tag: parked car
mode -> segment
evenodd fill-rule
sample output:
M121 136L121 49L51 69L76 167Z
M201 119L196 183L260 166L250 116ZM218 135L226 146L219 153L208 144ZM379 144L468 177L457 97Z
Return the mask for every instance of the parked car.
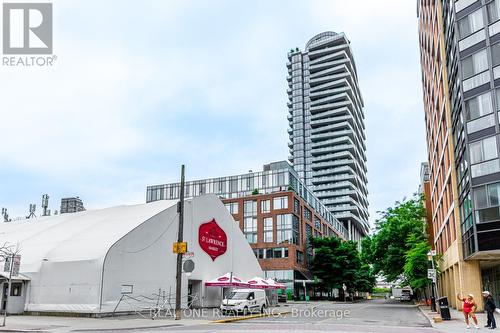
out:
M226 298L223 299L220 308L223 314L225 314L229 312L234 313L241 313L246 314L254 312L264 312L266 305L266 296L264 290L256 289L238 289L229 293Z

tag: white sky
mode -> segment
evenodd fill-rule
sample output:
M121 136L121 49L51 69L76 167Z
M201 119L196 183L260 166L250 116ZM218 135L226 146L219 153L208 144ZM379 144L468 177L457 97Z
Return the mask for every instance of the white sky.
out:
M418 190L420 162L426 159L417 29L416 2L412 0L238 1L133 1L55 0L54 5L54 52L58 58L53 68L8 68L0 66L0 134L0 206L9 208L12 216L26 214L30 201L40 206L42 193L51 195L51 209L58 209L60 197L80 195L88 209L143 201L147 185L177 181L180 163L186 163L188 179L220 176L261 169L263 163L287 159L286 54L291 47L303 48L308 40L317 33L328 30L345 32L352 43L365 104L371 221L377 217L376 213Z

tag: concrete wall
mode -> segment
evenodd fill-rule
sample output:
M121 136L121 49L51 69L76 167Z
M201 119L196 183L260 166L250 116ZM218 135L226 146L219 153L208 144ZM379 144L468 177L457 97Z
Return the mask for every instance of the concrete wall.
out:
M452 307L461 310L463 304L456 299L457 294L461 294L465 296L471 292L475 297L475 300L478 305L478 311L483 311L483 300L481 295L482 289L482 282L479 261L475 260L471 260L465 261L460 259L461 248L462 244L455 240L443 255L442 260L439 265L441 270L441 275L438 281L439 297L447 296Z

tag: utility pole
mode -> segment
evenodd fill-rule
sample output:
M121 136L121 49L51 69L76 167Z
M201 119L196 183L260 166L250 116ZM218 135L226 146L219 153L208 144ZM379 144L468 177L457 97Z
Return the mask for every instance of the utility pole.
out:
M178 252L177 255L177 263L176 286L175 314L175 320L181 320L181 296L182 272L182 258L183 254ZM180 200L178 204L179 221L178 236L178 244L183 243L183 235L184 213L184 201L185 179L185 167L183 164L181 167L181 173L180 196Z
M10 294L12 283L12 274L14 266L14 264L15 254L11 254L13 255L10 258L10 266L9 275L8 288L6 292L8 294L4 295L5 297L5 309L4 313L3 322L2 326L5 327L6 323L7 312L8 306L8 301Z

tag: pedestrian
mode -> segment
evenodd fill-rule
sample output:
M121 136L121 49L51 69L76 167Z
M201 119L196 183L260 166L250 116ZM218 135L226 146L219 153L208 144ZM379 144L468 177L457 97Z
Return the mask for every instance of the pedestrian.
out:
M467 298L463 298L459 293L457 296L458 300L463 302L463 312L465 319L466 324L468 329L470 328L469 317L473 318L474 326L475 328L479 329L478 323L477 319L475 315L475 312L477 308L477 304L475 303L473 294L468 294Z
M496 327L496 322L494 316L494 314L496 307L494 300L489 291L483 291L482 294L484 298L485 309L487 313L487 325L484 327L488 327L491 329L495 329Z

